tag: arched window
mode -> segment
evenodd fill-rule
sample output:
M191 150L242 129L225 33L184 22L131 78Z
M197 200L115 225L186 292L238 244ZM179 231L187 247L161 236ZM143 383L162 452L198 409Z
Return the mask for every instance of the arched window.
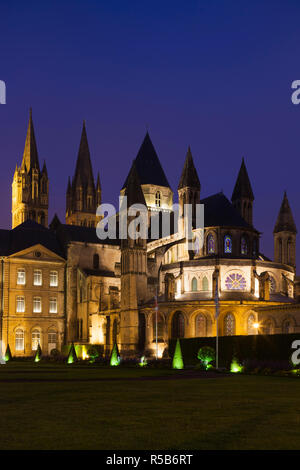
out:
M232 240L230 236L228 235L227 234L224 238L224 253L232 253Z
M113 341L113 343L114 345L117 341L117 332L118 326L117 319L114 319L113 326L113 330L112 334L113 338L112 337Z
M202 280L202 289L203 291L207 291L209 290L208 281L207 277L205 275Z
M161 194L158 190L155 195L155 203L156 207L161 207Z
M282 327L282 332L285 334L293 333L293 329L292 322L288 319L284 321Z
M241 238L241 254L243 255L247 255L248 253L248 247L247 240L243 235Z
M234 273L230 274L226 277L225 284L227 290L245 290L246 288L246 280L242 274L237 273Z
M99 269L99 256L98 254L94 254L93 257L93 269L95 269L95 270Z
M273 334L274 332L273 322L271 320L267 320L264 324L264 334Z
M282 240L283 239L279 238L278 243L279 258L279 262L282 262Z
M157 336L158 340L162 341L164 338L164 320L161 314L159 313L157 313ZM156 314L153 314L152 316L153 334L153 342L156 338Z
M205 337L207 334L207 330L206 319L204 315L202 314L198 314L195 319L195 336L198 337Z
M191 290L194 292L198 290L197 281L197 280L194 276L191 283Z
M184 317L182 313L178 311L173 315L172 322L172 338L183 338L184 336Z
M211 234L209 234L207 238L207 254L214 254L215 252L215 240L213 235Z
M38 344L42 344L40 342L41 337L40 330L36 329L35 328L32 332L32 350L36 350L38 346Z
M255 327L254 329L255 317L253 314L251 314L248 316L247 323L247 334L250 335L254 335L256 332Z
M272 294L276 292L276 282L273 276L271 275L269 275L270 287L270 293L272 293Z
M22 328L18 328L15 333L15 350L18 351L24 351L24 331Z
M48 332L48 354L50 354L52 350L57 348L57 333L54 329L50 329Z
M290 238L289 238L287 242L287 263L290 264L291 264L291 252L292 242Z
M229 313L225 316L224 321L224 335L227 336L231 336L235 334L235 320L234 316L230 313Z

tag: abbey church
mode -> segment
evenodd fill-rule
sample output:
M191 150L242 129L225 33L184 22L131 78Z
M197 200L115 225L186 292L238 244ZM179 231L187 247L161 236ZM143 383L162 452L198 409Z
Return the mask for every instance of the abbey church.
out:
M222 192L201 199L201 185L190 147L182 164L182 173L178 181L179 224L170 234L146 239L99 239L95 230L101 218L95 214L102 200L101 175L94 178L85 123L83 125L74 175L69 179L66 191L66 220L60 220L56 214L51 222L48 218L49 196L49 182L46 163L39 160L31 110L22 161L17 163L12 182L12 230L0 229L0 260L1 294L0 331L3 353L9 343L13 356L32 356L40 343L44 355L73 342L84 345L100 345L104 354L109 354L115 341L124 357L131 357L141 353L161 357L167 353L169 338L216 336L217 329L219 335L287 334L300 331L299 281L296 277L296 228L286 192L274 224L274 260L269 259L260 251L260 233L253 224L254 196L246 166L243 159L230 200ZM119 192L126 196L129 204L145 204L150 214L172 215L174 195L150 137L148 131ZM204 233L193 223L192 250L186 239L183 214L185 204L192 204L193 221L197 204L204 205ZM216 322L216 298L219 314Z

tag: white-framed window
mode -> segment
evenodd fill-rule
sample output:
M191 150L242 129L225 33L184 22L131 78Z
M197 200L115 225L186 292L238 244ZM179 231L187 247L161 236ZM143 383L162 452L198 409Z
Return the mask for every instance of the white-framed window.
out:
M41 286L42 284L42 271L38 269L35 269L34 272L34 280L33 284L36 286Z
M17 297L16 306L16 311L19 312L25 312L25 298L23 296L19 296Z
M15 333L15 350L18 351L24 351L24 331L22 328L18 328Z
M53 287L57 287L58 285L58 272L56 271L50 271L50 286Z
M41 313L42 309L42 302L40 297L34 297L33 302L33 312L36 313Z
M17 284L20 285L25 285L26 281L26 276L25 269L18 269L17 274Z
M49 313L57 313L57 299L55 298L50 298L49 307Z
M57 348L57 333L54 329L50 329L48 333L48 354L50 354L52 350Z
M40 342L41 337L40 330L37 329L37 328L32 331L32 350L37 350L38 344L42 344Z

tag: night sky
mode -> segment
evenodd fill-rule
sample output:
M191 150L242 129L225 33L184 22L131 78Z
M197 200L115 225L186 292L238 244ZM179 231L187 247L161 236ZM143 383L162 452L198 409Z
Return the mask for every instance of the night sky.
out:
M115 202L147 128L177 200L177 187L188 144L191 148L202 186L201 198L223 190L230 199L241 161L244 156L255 197L254 208L254 225L262 233L262 252L273 258L273 229L285 189L299 230L300 230L299 198L300 174L299 136L300 107L291 103L291 82L299 78L300 1L292 1L161 1L73 1L31 2L2 0L0 7L0 79L7 83L7 105L0 105L0 144L1 166L0 186L1 208L1 228L9 228L11 224L11 185L16 163L21 164L28 121L29 107L33 107L33 117L40 161L46 160L50 182L49 221L56 213L64 221L65 195L68 175L73 177L83 119L85 119L94 172L100 171L103 202ZM300 267L300 249L298 236L298 263Z

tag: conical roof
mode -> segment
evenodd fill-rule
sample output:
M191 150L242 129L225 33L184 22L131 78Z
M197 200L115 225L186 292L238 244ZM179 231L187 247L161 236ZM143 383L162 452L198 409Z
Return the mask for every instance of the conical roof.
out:
M167 179L158 157L149 135L149 133L147 132L136 158L135 159L135 163L140 183L141 184L151 184L159 186L171 187L170 186ZM129 174L124 184L122 188L126 188L128 181Z
M233 192L231 200L234 201L241 198L247 198L253 201L254 197L250 181L244 160L244 158L243 157L242 162L237 179Z
M286 192L284 192L284 195L277 219L274 229L273 233L277 233L279 232L286 231L294 233L297 233L297 230L289 203Z
M39 171L39 164L37 148L35 136L34 131L32 116L32 109L30 108L29 120L26 138L25 143L21 168L26 169L28 173L32 168L37 168Z
M73 189L80 186L87 187L89 186L94 188L94 180L89 148L88 143L85 122L84 120L82 131L79 149L76 165L75 174L73 180Z
M136 161L134 160L131 167L127 180L127 184L125 192L125 196L127 196L127 206L128 208L134 204L142 204L146 206L146 204L143 192L141 186L138 173L136 167Z
M198 175L196 169L194 165L193 159L190 147L189 145L183 169L178 187L178 189L183 189L181 188L188 187L198 189L200 190L201 187Z

